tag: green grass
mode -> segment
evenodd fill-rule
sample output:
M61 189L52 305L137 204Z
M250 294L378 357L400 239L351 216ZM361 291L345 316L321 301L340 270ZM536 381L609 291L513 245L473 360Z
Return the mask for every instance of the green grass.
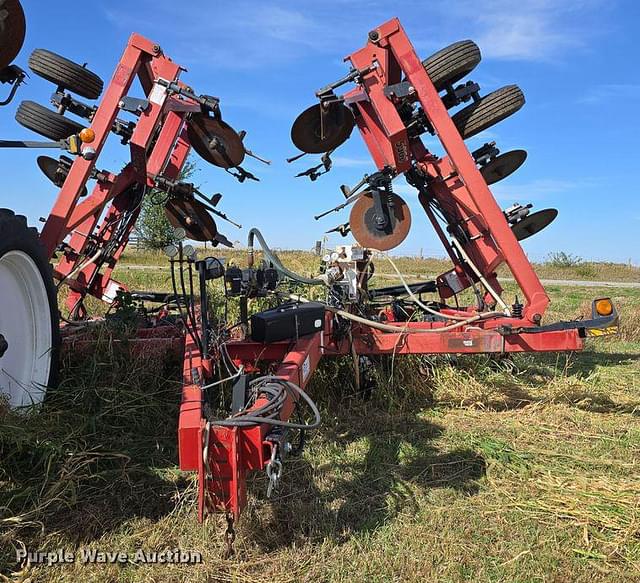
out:
M267 501L264 474L250 477L250 503L237 529L236 556L222 560L224 519L213 515L202 526L196 522L194 477L176 469L176 428L180 386L180 362L132 361L124 344L112 342L121 333L97 328L95 353L66 359L61 386L52 395L44 410L23 415L0 411L0 574L19 569L13 560L15 546L45 549L86 547L126 551L175 548L201 551L203 565L72 565L26 570L9 581L181 581L291 581L595 582L640 581L640 290L550 286L552 302L547 321L586 315L591 297L611 294L621 313L624 328L618 337L588 342L585 352L575 354L519 355L503 360L483 356L382 358L375 369L377 387L369 401L355 393L348 360L325 360L308 388L323 410L323 427L311 437L302 457L288 459L278 497ZM135 288L170 289L167 271L118 269L117 276ZM284 254L285 264L311 272L314 266L305 254ZM133 258L131 263L153 265L156 258ZM516 293L508 282L505 298Z

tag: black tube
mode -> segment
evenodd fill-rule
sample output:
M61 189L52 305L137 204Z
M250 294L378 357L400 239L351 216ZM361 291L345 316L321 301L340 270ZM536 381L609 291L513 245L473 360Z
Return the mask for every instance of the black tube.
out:
M293 383L279 377L266 376L253 380L250 384L254 392L255 400L260 395L270 394L271 398L267 404L255 410L240 413L235 416L219 420L210 420L212 426L238 427L248 427L263 423L270 425L292 429L309 430L317 428L321 422L321 417L318 408L305 391ZM278 417L286 399L288 390L298 395L296 403L302 398L307 404L314 415L314 421L309 424L293 423L281 420ZM273 385L280 387L277 390Z
M202 350L202 358L208 358L208 340L209 336L208 332L209 328L208 319L208 302L206 280L206 262L202 261L196 265L198 265L200 298L200 311L201 325L203 337Z
M296 281L309 285L317 285L324 284L323 280L304 277L284 267L277 255L268 247L264 238L258 229L253 228L249 231L248 236L249 266L253 266L254 250L253 252L254 238L257 238L265 255L278 271L287 277Z

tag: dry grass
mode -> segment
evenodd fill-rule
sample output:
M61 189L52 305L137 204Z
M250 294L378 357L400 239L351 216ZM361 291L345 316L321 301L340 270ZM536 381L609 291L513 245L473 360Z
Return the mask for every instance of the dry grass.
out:
M640 283L640 267L627 263L601 262L582 262L576 265L564 267L557 265L550 261L533 264L540 278L565 280L616 281ZM402 272L423 277L432 277L450 269L450 260L441 258L399 257L394 259ZM141 252L126 252L119 263L120 268L128 265L149 266L166 265L166 257L160 251L145 251ZM304 272L314 273L317 267L317 260L308 251L278 251L285 264ZM218 249L214 251L202 249L201 253L206 254L214 253L218 256L244 263L244 251L240 250ZM500 276L510 276L508 269L504 266L499 269ZM392 273L388 265L383 264L379 267L381 272Z
M312 436L303 457L289 459L278 499L265 499L265 477L259 473L250 479L251 504L238 527L235 558L222 560L222 518L216 515L200 526L195 519L193 476L177 471L176 432L180 363L133 362L123 345L111 342L118 331L97 328L98 349L86 358L66 362L62 384L41 410L19 415L0 407L0 574L19 569L12 557L22 542L31 549L92 547L104 550L162 550L175 547L203 552L203 565L71 565L30 569L8 579L12 581L176 581L493 581L640 581L640 291L615 289L614 298L624 324L619 338L590 342L585 352L573 355L519 355L509 359L438 357L380 358L375 367L377 387L368 401L354 391L348 360L325 360L309 388L323 409L323 429ZM550 287L553 303L550 317L578 317L589 309L588 299L612 290ZM158 271L120 271L121 277L137 287L165 287L166 275ZM313 271L308 255L290 253L283 259L290 265Z

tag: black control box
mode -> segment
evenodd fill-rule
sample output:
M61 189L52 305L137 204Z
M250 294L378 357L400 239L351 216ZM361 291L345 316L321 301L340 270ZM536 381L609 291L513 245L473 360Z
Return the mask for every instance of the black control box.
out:
M256 314L251 317L251 339L256 342L268 343L285 340L295 340L300 337L313 334L323 329L324 325L324 305L315 302L307 303L289 303Z

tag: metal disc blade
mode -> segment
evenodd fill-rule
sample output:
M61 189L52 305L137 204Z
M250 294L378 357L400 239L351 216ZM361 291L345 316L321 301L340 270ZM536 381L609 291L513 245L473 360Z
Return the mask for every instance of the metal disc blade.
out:
M37 165L43 173L52 183L58 187L62 187L68 175L68 167L56 159L46 156L39 156L37 159ZM82 191L81 196L86 196L88 192L86 185ZM63 156L68 162L70 166L73 161Z
M361 246L381 251L386 251L398 246L408 235L411 225L411 216L408 206L402 198L395 194L391 196L392 204L386 226L380 229L377 224L373 196L365 192L357 201L351 210L349 222L353 236Z
M216 223L203 205L199 201L186 199L171 199L165 205L165 213L171 225L175 228L181 227L185 230L187 238L199 241L215 241L218 234Z
M517 170L526 160L527 154L526 150L513 150L500 155L495 158L482 167L480 171L486 182L489 186L505 178Z
M549 208L530 214L523 219L519 221L512 226L512 230L519 241L523 240L537 233L546 227L557 217L558 213L557 209Z
M18 0L6 0L0 5L0 9L7 12L6 19L0 25L0 69L10 65L18 54L24 42L26 31L26 25L24 12L20 3Z
M246 152L242 140L236 131L223 121L202 114L198 114L193 116L188 125L188 137L193 148L201 157L212 164L226 169L239 166L243 162Z
M342 103L337 102L326 105L323 113L321 104L317 104L306 109L295 121L292 127L291 134L292 141L299 150L312 154L324 153L336 148L346 141L350 136L355 124L354 116L350 109Z

